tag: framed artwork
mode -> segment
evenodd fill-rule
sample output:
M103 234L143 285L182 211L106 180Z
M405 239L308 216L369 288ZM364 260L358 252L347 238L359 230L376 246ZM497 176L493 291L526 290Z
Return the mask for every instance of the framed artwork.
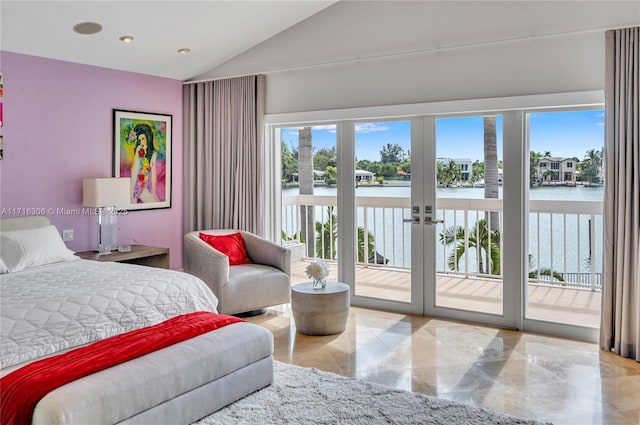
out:
M114 133L114 146L113 169L114 177L127 177L131 179L128 210L135 210L165 208L171 207L171 160L172 138L172 115L138 112L113 109Z

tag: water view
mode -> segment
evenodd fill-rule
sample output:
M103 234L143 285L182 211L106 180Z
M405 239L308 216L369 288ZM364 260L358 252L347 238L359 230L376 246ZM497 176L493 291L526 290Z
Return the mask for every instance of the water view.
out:
M592 201L601 202L604 200L604 186L585 186L581 185L575 187L553 186L534 187L530 189L530 200L536 200ZM383 186L372 187L360 186L356 191L356 196L410 197L410 186ZM463 186L456 188L446 188L438 187L436 191L437 198L451 198L484 199L484 189L479 187L472 188ZM315 186L313 194L319 196L337 196L337 187ZM288 196L298 195L298 187L290 187L282 189L282 197ZM500 199L502 199L502 187L500 187Z
M554 280L597 285L601 268L602 240L603 110L579 110L529 113L529 211L527 232L530 275L537 281ZM505 145L503 127L504 116L498 115L438 117L435 121L435 156L435 176L437 183L435 217L445 222L436 226L436 269L440 272L458 272L465 275L501 277L503 268L502 240L513 229L504 228L502 182L504 165L503 156ZM359 262L408 269L411 265L411 226L405 221L411 218L410 187L412 161L414 167L425 167L425 158L411 156L412 123L409 119L355 123L353 147L355 152L356 208ZM301 229L308 227L309 238L313 233L315 256L327 259L337 259L336 239L339 214L336 203L338 133L334 124L281 129L283 200L283 230L287 239L299 237ZM305 205L313 209L314 217L305 222Z
M598 214L592 215L585 211L583 203L572 213L572 203L585 202L593 203L596 210L604 195L604 188L600 186L578 186L574 187L552 186L530 188L530 201L543 201L554 202L553 213L537 212L532 204L529 219L529 249L531 270L549 270L562 274L582 273L587 276L591 271L591 259L596 273L601 272L602 228L602 216ZM411 266L409 227L403 220L410 217L410 186L377 186L373 187L360 187L355 191L358 198L377 198L383 207L358 207L357 212L357 225L364 228L366 215L366 226L374 240L375 251L387 260L386 266L407 268ZM476 210L442 210L442 205L453 199L484 199L484 189L470 187L444 188L438 187L436 193L437 201L437 217L445 220L444 225L439 225L436 231L439 236L446 228L462 226L466 221L471 232L473 224L485 217L485 212ZM447 247L436 241L436 267L438 271L452 271L447 262L453 251L453 247ZM478 273L480 265L475 250L469 250L460 260L457 270ZM337 187L314 187L314 196L324 196L337 197ZM315 206L315 220L321 222L329 220L326 207ZM293 235L298 227L293 219L282 222L287 235ZM298 188L283 188L283 198L298 195ZM391 198L392 203L385 202L384 198ZM500 187L500 199L503 192Z

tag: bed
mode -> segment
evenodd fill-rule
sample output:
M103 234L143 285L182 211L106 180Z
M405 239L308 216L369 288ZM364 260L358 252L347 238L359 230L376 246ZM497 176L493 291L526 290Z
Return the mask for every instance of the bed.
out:
M183 314L201 311L216 312L217 299L200 279L182 272L121 263L81 260L65 248L57 231L45 217L0 219L0 267L4 273L0 275L1 329L0 337L1 355L1 377L36 360L48 357L116 335L157 324ZM32 424L150 423L187 424L199 419L250 393L270 384L273 378L273 338L270 332L256 325L242 322L231 324L84 377L53 390L38 402L33 413Z

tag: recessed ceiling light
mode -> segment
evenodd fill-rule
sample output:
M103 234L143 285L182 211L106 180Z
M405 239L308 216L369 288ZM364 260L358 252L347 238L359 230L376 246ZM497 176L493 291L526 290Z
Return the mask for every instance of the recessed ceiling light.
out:
M129 35L127 35L119 37L119 40L124 43L131 43L134 39L134 37Z
M91 35L100 32L103 28L101 24L94 22L84 22L76 24L73 28L73 31L80 34L87 35Z
M178 50L178 53L185 55L189 53L190 51L190 49L188 48L182 48Z

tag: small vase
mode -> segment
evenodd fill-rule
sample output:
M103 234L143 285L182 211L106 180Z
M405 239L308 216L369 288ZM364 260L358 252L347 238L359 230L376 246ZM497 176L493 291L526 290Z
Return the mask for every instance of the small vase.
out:
M320 279L314 279L313 282L313 289L319 290L320 289L324 289L326 285L326 279L322 278Z

